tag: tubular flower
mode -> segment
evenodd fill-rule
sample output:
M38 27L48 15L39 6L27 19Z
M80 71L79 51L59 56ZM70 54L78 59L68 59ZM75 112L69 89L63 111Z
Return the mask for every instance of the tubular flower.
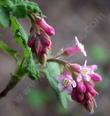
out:
M86 52L84 48L84 45L83 44L79 42L78 38L75 36L75 45L72 46L65 49L64 48L64 52L63 55L68 56L74 55L75 54L79 52L82 52L84 56L87 56Z
M87 66L87 61L85 61L84 66L80 66L79 64L71 64L71 66L75 72L80 74L81 76L78 77L77 80L81 80L79 79L82 78L86 81L90 82L89 81L91 80L96 81L102 81L102 77L98 74L94 72L97 68L97 65L93 65ZM79 77L80 77L81 78L79 78Z
M35 50L35 43L36 39L34 35L32 35L32 36L28 41L28 45L31 49L31 50L34 54Z
M59 90L61 91L65 91L69 94L71 94L74 87L75 88L76 87L76 83L73 79L71 75L67 72L65 72L61 75L59 75L57 79L59 83L58 86Z
M73 64L71 65L73 69L76 73L75 73L77 76L76 81L76 85L78 85L74 88L73 89L72 93L71 95L72 99L82 104L89 112L93 113L94 111L94 106L96 103L94 97L98 94L94 87L95 87L95 83L94 82L98 81L96 82L102 81L102 77L98 74L94 72L97 68L97 65L93 65L89 66L85 65L87 64L87 62L86 60L84 66L81 66L77 64Z
M41 32L40 36L39 37L39 38L35 44L36 48L35 47L37 56L42 56L43 54L47 54L49 49L51 48L51 42L47 36L46 37L45 33Z
M48 53L49 49L51 49L51 44L52 44L50 39L49 39L48 35L41 31L39 36L38 34L37 37L32 36L29 40L28 42L28 46L31 48L32 52L36 54L37 57L38 55L38 59L41 60L42 60L43 57L44 59L44 55L45 57Z
M46 22L45 19L41 18L42 19L38 19L36 22L37 26L38 26L42 29L50 36L56 35L55 34L55 29Z

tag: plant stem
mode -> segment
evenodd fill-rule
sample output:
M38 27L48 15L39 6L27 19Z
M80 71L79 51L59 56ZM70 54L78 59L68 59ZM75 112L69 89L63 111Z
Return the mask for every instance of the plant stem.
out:
M24 71L26 70L23 70L24 57L23 60L22 60L20 65L17 69L15 73L16 74L11 74L11 78L8 84L4 90L0 93L0 98L1 98L7 95L8 92L15 87L20 80L23 79L24 76L26 72Z
M56 58L50 58L46 60L48 61L46 62L55 62L59 63L63 65L66 65L70 63L68 62L67 61Z

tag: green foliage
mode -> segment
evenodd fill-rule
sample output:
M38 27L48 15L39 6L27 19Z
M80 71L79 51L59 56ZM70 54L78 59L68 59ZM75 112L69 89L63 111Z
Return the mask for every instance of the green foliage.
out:
M27 68L29 77L33 80L35 80L39 78L40 77L39 74L39 70L37 66L34 61L32 54L31 54L29 58L27 60L27 66L28 64Z
M39 90L30 89L27 91L29 91L26 97L27 100L29 104L30 104L35 107L42 107L44 104L48 99L48 98L47 94L43 91L43 92Z
M50 62L50 63L47 64L46 69L46 75L49 82L52 88L57 92L58 92L58 84L56 79L59 74L60 76L60 68L59 64Z
M68 107L68 103L71 101L71 97L65 92L61 92L60 95L60 101L62 105L65 109Z
M26 61L26 66L28 73L29 77L34 80L37 79L38 79L39 75L38 73L38 69L35 63L30 49L27 44L28 38L28 37L25 31L20 24L16 19L15 17L11 17L11 23L12 21L11 25L12 23L12 28L16 41L23 49L23 54Z
M7 44L1 41L0 42L0 49L1 49L5 52L9 54L17 60L17 52L11 48L10 47L9 48Z
M25 3L28 10L32 11L30 12L39 13L37 14L42 16L43 15L41 9L40 9L38 4L33 2L27 1Z
M38 65L36 65L30 48L27 46L28 38L27 34L20 23L18 22L17 18L25 18L32 15L32 13L37 13L33 15L38 15L42 17L44 17L43 16L42 12L37 3L32 2L24 0L0 0L0 26L4 27L8 27L10 25L15 39L16 43L22 47L22 55L21 53L19 58L17 52L9 47L8 46L8 45L1 41L0 42L0 49L9 54L16 59L17 63L17 68L15 74L11 75L12 78L11 79L6 89L5 90L6 92L12 89L25 75L27 73L32 80L35 80L39 78L40 77L39 74L40 71ZM51 62L47 63L45 70L44 68L44 73L45 73L50 85L55 92L62 105L66 108L68 104L68 101L70 101L70 96L65 92L59 92L57 79L56 79L59 74L60 76L61 70L61 68L59 64L57 63L56 63ZM47 99L47 94L43 92L39 91L31 90L27 97L28 101L34 105L41 106Z
M23 18L27 17L27 11L25 3L19 3L21 4L14 5L12 12L14 13L12 14L18 18Z
M68 101L72 100L71 99L69 95L65 92L59 92L58 87L58 83L56 78L57 78L59 74L60 76L61 71L60 73L61 68L60 68L59 64L51 62L47 64L46 71L46 75L49 82L52 88L56 93L57 96L60 101L60 102L64 108L67 108L68 104Z
M8 27L10 23L9 15L7 13L5 8L1 6L0 7L0 26L3 27Z
M9 0L0 0L0 5L6 6L9 2Z
M94 47L93 45L90 51L90 54L96 61L103 62L107 60L108 56L108 55L104 47L98 45L94 45Z
M31 2L32 1L18 0L0 0L0 4L3 8L4 7L6 8L4 9L1 11L0 9L1 12L4 12L2 14L5 14L6 15L5 18L7 15L4 13L5 12L5 9L7 9L9 15L11 12L11 15L15 16L17 18L25 18L29 15L31 14L29 13L37 13L37 15L42 16L43 16L42 12L37 3ZM7 17L6 20L8 19Z
M28 37L25 31L21 25L20 24L15 17L11 17L11 23L12 31L16 41L23 49L25 57L27 56L28 58L30 51L27 45Z

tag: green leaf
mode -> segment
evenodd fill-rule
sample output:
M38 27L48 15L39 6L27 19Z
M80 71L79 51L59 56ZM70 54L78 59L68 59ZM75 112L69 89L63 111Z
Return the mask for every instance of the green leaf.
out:
M8 45L1 41L0 42L0 49L1 49L5 52L9 54L17 60L17 52L11 48L9 47L8 46Z
M4 6L8 4L9 0L0 0L0 5L3 5Z
M28 38L27 34L23 28L20 24L15 17L11 17L11 25L13 33L15 37L16 42L22 47L24 54L25 57L28 57L30 54L30 49L29 49L27 44Z
M14 16L16 16L18 18L25 18L27 15L27 11L25 3L22 3L18 4L13 7L13 11L12 11Z
M59 96L60 97L60 101L62 105L65 109L68 107L68 104L71 100L70 94L69 96L66 92L61 92Z
M18 4L24 1L25 0L11 0L14 4Z
M38 74L38 69L35 63L32 55L31 50L28 46L27 44L28 38L28 37L25 31L16 19L15 17L11 17L11 24L12 28L16 41L23 49L23 56L26 60L26 68L28 72L27 72L30 78L34 80L37 79L38 79L39 75Z
M41 16L43 16L43 14L40 8L39 9L39 5L37 3L29 1L24 2L26 3L27 9L35 13L37 13Z
M43 90L43 92L39 90L30 89L29 88L28 93L26 97L26 98L29 104L30 103L32 106L37 107L42 107L44 104L48 99L47 95Z
M28 59L27 64L27 68L29 77L33 80L35 80L39 78L39 73L38 68L34 61L34 60L32 55L32 53Z
M9 15L7 13L5 8L1 6L0 7L0 26L3 27L8 27L10 23Z
M52 88L57 92L58 92L58 84L57 79L56 79L59 74L60 76L60 68L59 64L50 62L50 63L47 64L46 71L46 75L49 82Z
M67 108L69 100L70 101L71 101L71 97L65 92L60 92L58 89L58 84L57 79L56 79L59 74L60 76L61 70L59 64L51 62L47 64L46 71L46 75L48 80L50 84L53 89L53 91L54 89L58 98L59 101L60 99L60 102L64 108Z

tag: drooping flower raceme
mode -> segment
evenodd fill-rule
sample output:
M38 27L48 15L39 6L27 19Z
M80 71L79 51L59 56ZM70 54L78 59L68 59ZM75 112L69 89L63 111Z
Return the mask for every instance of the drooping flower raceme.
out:
M84 62L86 63L82 66L78 64L70 64L69 62L65 62L62 60L64 66L63 73L58 76L57 79L58 83L58 87L61 92L64 91L65 91L70 95L72 99L83 105L88 111L92 112L94 111L94 107L96 104L95 99L94 97L98 94L96 90L95 89L95 82L99 82L102 81L102 77L98 74L94 72L97 68L97 65L93 65L87 66L87 61ZM50 48L51 50L51 43L50 36L56 35L55 34L55 32L54 28L47 23L44 18L41 18L37 17L35 23L35 27L34 25L32 29L35 28L33 32L33 29L30 34L31 36L31 37L28 42L28 45L31 49L33 53L37 56L37 60L41 63L46 65L46 61L50 61L46 58L48 58L48 52ZM54 60L55 60L55 62L59 60L61 61L59 56L71 56L76 54L80 52L85 56L87 56L87 54L86 52L83 44L79 42L78 38L75 35L75 44L65 49L61 49L61 51L54 57L49 59ZM33 33L34 31L34 35ZM60 63L59 61L58 63Z
M93 82L98 82L102 81L102 77L98 74L94 72L97 68L97 65L93 65L89 66L86 65L87 61L86 60L84 66L80 66L79 64L73 64L71 65L73 69L74 70L77 77L76 80L76 84L77 84L76 88L73 88L73 90L71 94L72 99L82 104L86 109L92 113L93 111L94 113L94 106L96 103L94 97L98 94L94 87L95 87L95 83Z
M47 55L48 57L48 52L51 48L51 44L52 44L50 37L51 36L55 35L55 31L54 28L47 23L44 18L37 17L35 23L36 23L33 27L33 24L30 30L30 37L28 41L28 45L31 49L34 54L35 52L35 54L37 57L38 61L40 61L40 63L44 64L46 63Z
M57 78L58 82L59 82L58 87L60 91L65 91L70 94L71 94L71 93L74 87L75 88L76 87L76 83L73 79L71 75L67 72L64 72L64 73L58 76Z
M65 49L64 48L64 52L63 55L68 56L74 55L75 54L79 52L83 53L84 56L87 56L87 54L84 48L84 45L81 43L79 41L76 35L75 38L75 45L72 46Z

